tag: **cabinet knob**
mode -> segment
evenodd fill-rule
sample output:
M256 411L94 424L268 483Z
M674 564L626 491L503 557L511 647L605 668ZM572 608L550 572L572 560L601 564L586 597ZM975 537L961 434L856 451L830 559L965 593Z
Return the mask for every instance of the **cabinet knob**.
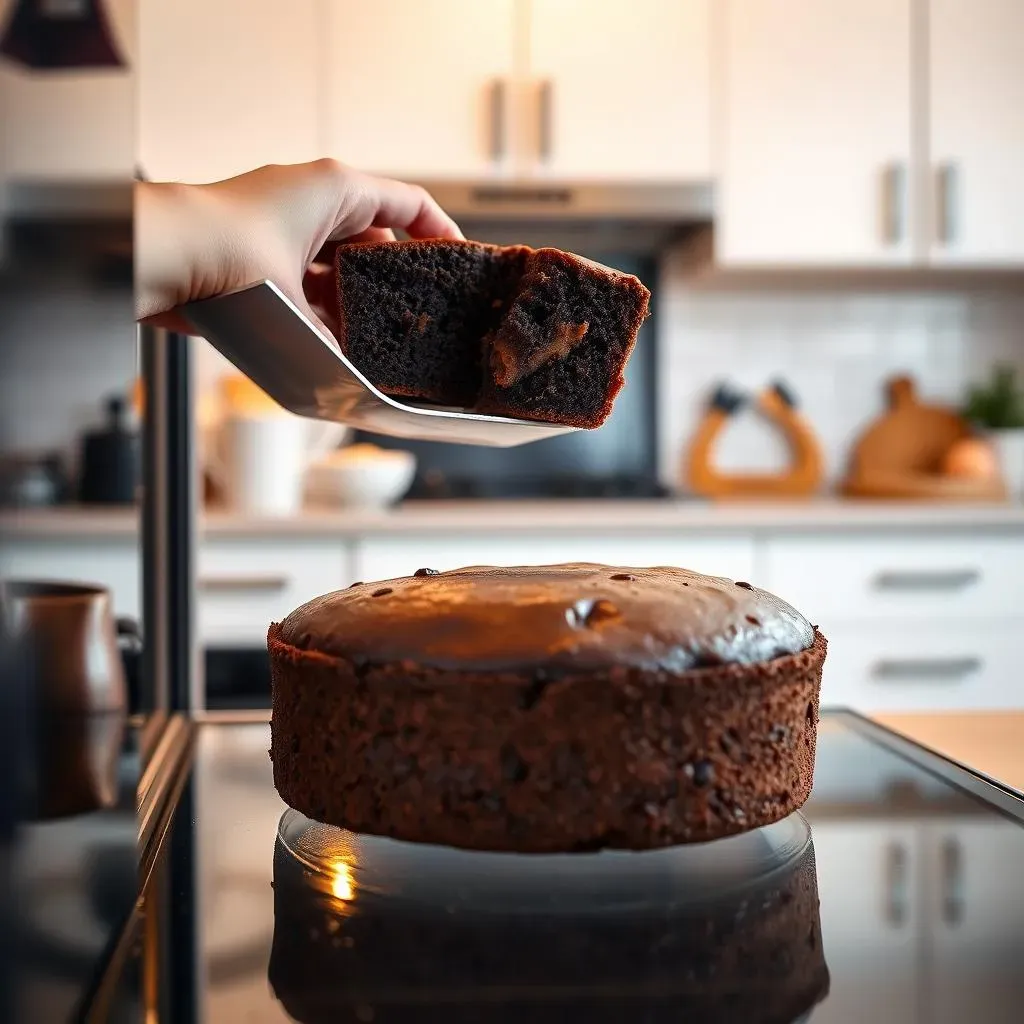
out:
M497 78L490 85L490 155L495 162L499 162L505 157L506 137L506 86L504 78Z
M967 656L968 657L929 658L881 659L875 663L873 673L876 679L883 681L910 681L951 683L960 682L981 670L983 662L979 657Z
M982 574L974 569L951 569L947 570L883 570L876 575L873 582L875 589L889 591L957 591L965 589L979 582Z
M538 152L541 162L549 162L553 153L553 94L554 86L551 79L543 79L538 85Z
M938 243L945 246L954 244L959 233L957 214L959 206L959 173L956 164L948 162L940 165L936 171L936 235Z
M950 837L943 842L941 850L941 859L943 886L942 909L942 919L949 927L955 927L962 922L964 914L964 891L962 846L955 838Z
M200 591L208 593L236 593L277 592L286 589L289 583L288 577L282 575L250 576L229 576L203 577L198 580L197 586Z
M893 928L901 928L906 924L909 914L908 908L909 898L907 852L902 844L893 842L887 846L885 870L886 874L885 915L886 920Z
M892 163L884 169L882 177L882 235L883 243L889 245L899 244L904 238L906 229L906 171L903 163Z

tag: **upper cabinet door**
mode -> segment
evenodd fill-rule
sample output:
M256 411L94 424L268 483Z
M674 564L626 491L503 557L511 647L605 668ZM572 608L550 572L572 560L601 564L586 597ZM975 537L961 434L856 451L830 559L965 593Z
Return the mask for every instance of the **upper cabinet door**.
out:
M139 5L138 159L140 167L149 179L200 182L222 179L265 164L302 162L320 156L319 120L321 31L318 0L290 0L286 5L274 0L147 0Z
M328 23L325 29L326 93L325 131L328 154L365 170L412 178L491 175L509 164L513 134L512 115L514 0L373 0L327 0Z
M105 8L115 44L128 67L45 70L27 70L0 59L0 120L3 126L3 142L0 146L0 178L131 181L134 169L134 94L137 59L136 44L136 0L107 0ZM0 0L0 25L6 26L14 6L14 0Z
M1024 263L1024 24L1024 4L1019 0L930 0L931 139L933 215L930 250L933 261L945 263Z
M909 190L911 182L911 0L723 0L723 48L720 173L716 243L719 260L728 264L861 265L908 262L914 228Z
M525 118L523 172L585 179L644 178L653 179L707 178L711 177L711 87L710 0L632 0L626 3L596 3L591 0L532 0L527 74L521 96Z

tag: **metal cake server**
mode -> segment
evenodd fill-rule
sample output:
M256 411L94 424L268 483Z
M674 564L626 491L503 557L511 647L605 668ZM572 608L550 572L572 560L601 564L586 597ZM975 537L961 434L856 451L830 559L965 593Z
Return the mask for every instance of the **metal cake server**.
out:
M368 431L400 438L430 440L497 447L510 447L571 432L577 428L540 422L484 415L469 410L398 401L376 389L338 349L271 281L265 280L236 291L185 305L180 311L202 337L283 407L301 416L340 422Z

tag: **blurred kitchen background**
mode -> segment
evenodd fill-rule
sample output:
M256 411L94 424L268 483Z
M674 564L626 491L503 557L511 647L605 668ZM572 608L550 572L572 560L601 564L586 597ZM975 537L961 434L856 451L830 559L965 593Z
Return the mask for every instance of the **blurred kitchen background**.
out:
M333 156L359 168L426 183L474 238L562 245L641 276L655 295L613 417L601 430L504 452L391 442L297 423L252 390L204 341L195 340L197 415L204 479L198 611L210 708L267 705L266 626L308 598L353 582L470 564L591 560L629 565L676 564L752 582L780 593L822 626L832 644L823 700L864 710L1021 707L1024 698L1018 665L1024 608L1024 5L1017 0L476 0L102 0L118 64L49 70L3 59L0 201L3 211L0 576L88 579L111 587L118 615L139 617L137 336L131 317L131 178L209 182L261 165Z

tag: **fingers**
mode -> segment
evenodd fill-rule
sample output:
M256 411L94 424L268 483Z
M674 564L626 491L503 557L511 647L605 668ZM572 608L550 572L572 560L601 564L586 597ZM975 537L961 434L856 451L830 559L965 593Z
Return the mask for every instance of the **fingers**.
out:
M463 239L463 235L457 225L422 187L395 180L366 175L341 167L339 186L350 193L341 204L341 215L327 240L392 240L394 229L404 230L412 238Z
M400 228L414 238L463 239L462 232L452 218L447 215L428 192L422 187L388 179L374 179L375 192L378 208L372 222L373 226L380 228Z
M371 226L362 231L350 236L346 238L346 242L387 242L396 240L394 231L390 228L382 227L373 227Z
M333 266L315 263L306 270L302 282L302 289L309 303L323 319L336 319L337 313L337 293Z

